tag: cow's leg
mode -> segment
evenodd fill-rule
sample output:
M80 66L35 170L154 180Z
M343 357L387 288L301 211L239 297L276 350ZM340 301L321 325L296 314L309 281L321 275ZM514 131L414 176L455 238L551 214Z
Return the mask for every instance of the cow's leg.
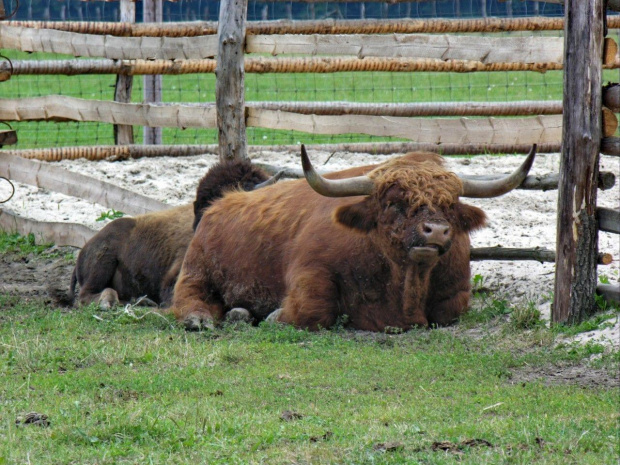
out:
M461 315L467 311L470 297L470 292L468 288L467 290L462 290L443 300L434 302L428 312L429 323L442 326L449 325L457 321Z
M284 300L282 309L276 319L280 322L294 325L298 327L313 330L318 330L322 328L329 328L336 322L338 315L338 296L336 287L327 270L320 269L318 270L297 270L290 273L294 277L287 285L289 291Z
M204 274L192 271L192 266L187 264L181 271L174 290L173 303L171 310L178 322L182 322L187 330L197 330L213 328L215 322L222 320L224 313L223 303L219 301L207 291L209 286Z

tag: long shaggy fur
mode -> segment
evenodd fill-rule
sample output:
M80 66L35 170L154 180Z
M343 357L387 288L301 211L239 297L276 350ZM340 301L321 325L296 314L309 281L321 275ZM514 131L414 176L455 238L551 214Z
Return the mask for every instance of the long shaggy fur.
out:
M154 302L165 306L170 303L175 283L188 245L204 210L225 192L233 190L252 190L255 185L267 179L267 174L247 161L232 161L218 164L211 168L199 183L195 204L134 217L117 219L107 225L85 245L79 256L71 278L70 293L74 296L76 284L80 285L78 300L81 305L99 301L104 296L116 296L111 303L126 302L145 296Z
M366 197L328 198L315 193L304 180L285 182L254 192L231 192L215 202L205 212L188 249L175 290L172 312L190 328L207 326L220 319L233 307L246 307L258 321L282 305L279 321L311 329L330 327L340 317L346 315L351 327L382 332L387 326L407 329L415 325L448 324L466 310L470 292L469 247L469 232L484 225L485 217L483 211L457 201L461 186L457 178L443 169L438 155L417 152L384 164L354 168L325 176L335 180L370 173L378 185L374 193ZM438 256L425 246L424 226L429 224L450 231L444 244L446 253Z

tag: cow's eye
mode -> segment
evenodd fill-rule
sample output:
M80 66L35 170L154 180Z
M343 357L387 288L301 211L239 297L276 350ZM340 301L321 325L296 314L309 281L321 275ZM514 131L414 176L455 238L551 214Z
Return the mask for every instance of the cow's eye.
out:
M400 214L402 215L406 213L406 211L404 205L401 203L392 203L394 204L390 204L388 208L396 213Z

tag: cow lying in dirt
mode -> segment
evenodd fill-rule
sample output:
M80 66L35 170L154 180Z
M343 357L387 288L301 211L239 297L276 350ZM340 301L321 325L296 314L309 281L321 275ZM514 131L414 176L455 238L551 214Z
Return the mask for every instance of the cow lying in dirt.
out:
M70 293L74 297L76 282L80 285L78 301L81 306L94 302L105 308L144 297L142 303L169 305L172 294L185 252L205 208L229 190L252 190L273 183L279 176L268 179L268 175L248 161L236 161L217 164L211 168L199 183L195 203L130 218L120 218L108 224L87 243L79 254L71 280Z
M460 202L459 197L490 197L502 195L518 186L526 176L534 160L535 148L516 172L495 182L463 180L443 168L441 159L437 154L417 152L378 165L355 168L321 177L313 169L302 146L302 159L306 180L281 183L257 192L234 192L226 195L205 212L188 249L175 289L171 312L190 329L209 327L221 320L227 311L236 307L246 308L257 320L265 319L274 309L282 306L271 318L307 329L330 328L340 317L355 329L382 331L389 327L406 330L414 326L443 325L451 323L467 310L470 293L470 232L485 226L486 217L481 209Z

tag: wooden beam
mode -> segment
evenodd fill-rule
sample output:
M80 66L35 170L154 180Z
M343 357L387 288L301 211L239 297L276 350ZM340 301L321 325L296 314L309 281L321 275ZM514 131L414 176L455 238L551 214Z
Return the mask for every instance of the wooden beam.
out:
M596 289L596 293L604 298L607 302L611 303L620 304L620 285L616 284L615 285L611 284L599 284Z
M115 161L130 158L153 157L167 156L172 157L188 156L204 154L219 154L219 145L141 145L119 146L110 145L59 147L36 149L3 150L8 155L51 162L63 160L71 160L83 158L94 161L101 160ZM388 142L384 143L356 143L307 145L308 150L318 150L332 152L346 151L351 152L362 152L375 155L382 154L400 154L417 150L437 152L443 155L484 154L497 153L501 154L528 153L532 145L522 144L445 144L441 145L433 144L423 144L407 142ZM251 154L259 155L266 151L287 151L298 154L299 145L254 145L247 148ZM537 147L537 153L556 153L561 149L559 143L542 144Z
M219 26L218 34L219 38L218 58L216 72L216 97L218 132L218 136L220 152L220 160L248 159L247 150L244 84L245 80L244 61L244 48L246 29L247 0L222 0L220 5Z
M472 248L470 251L470 260L475 261L491 260L510 261L516 260L521 261L537 261L541 263L547 262L552 263L556 261L554 251L540 247L530 248L510 248L498 246L499 247L492 247ZM601 265L610 265L614 258L609 254L605 253L600 253L597 257L597 263Z
M159 72L143 78L143 102L148 103L157 103L162 101L162 77ZM163 9L162 0L143 0L143 22L148 22L161 23L163 19ZM162 144L162 133L161 128L143 126L143 144L148 145L154 144L158 145Z
M36 29L3 25L0 37L0 48L19 50L26 52L36 52L59 53L80 57L101 57L111 59L129 60L134 59L162 59L166 60L177 59L191 59L212 58L217 54L217 36L200 36L192 38L182 37L177 38L163 37L122 37L86 34L48 29ZM130 10L125 15L121 9L121 18L131 16ZM126 0L134 10L135 16L135 4L130 0ZM121 6L125 2L121 0Z
M601 109L602 105L603 0L592 0L586 2L572 1L567 4L565 10L565 53L563 130L559 189L556 251L557 255L552 322L574 324L586 318L596 310L595 300L598 235L596 215L597 185L602 129Z
M616 113L620 112L620 84L616 83L610 83L603 87L603 105L608 108L612 111Z
M496 143L517 144L551 143L560 141L562 132L560 115L505 119L497 118L438 118L434 119L347 115L347 117L305 115L252 108L248 108L246 125L252 127L294 130L314 134L345 134L350 133L365 134L384 137L400 137L421 143L444 144L450 143L465 144L492 144Z
M0 209L0 230L23 235L34 234L37 239L42 240L47 243L53 243L60 246L72 246L81 248L91 238L98 232L82 224L55 222L42 222L22 217L17 215L5 208Z
M528 190L540 190L545 191L558 189L559 173L549 173L544 175L528 175L522 183L517 189ZM304 177L303 169L298 168L286 168L263 163L254 163L272 175L282 171L282 177L295 178L300 178ZM599 179L599 189L604 190L610 189L615 183L615 175L611 172L601 172ZM476 180L496 180L504 175L467 175L456 173L462 178ZM610 186L608 178L613 179Z
M130 103L133 84L133 76L121 75L116 75L116 81L114 98L115 102L124 103ZM134 143L133 127L130 125L114 125L113 131L114 135L114 141L116 145L126 145ZM120 21L131 23L135 22L135 3L130 0L120 0Z
M246 46L246 53L256 53L276 55L287 54L313 55L351 55L359 58L374 57L383 57L428 58L444 60L464 60L485 63L523 62L528 63L563 63L563 37L508 37L405 34L375 35L316 35L248 35Z
M17 135L15 130L0 130L0 149L2 146L9 145L13 145L17 143L18 139L17 140Z
M117 209L131 215L141 214L170 208L166 204L142 195L96 179L55 166L36 161L12 156L0 151L0 176L19 182L97 203L106 207Z
M602 139L601 144L601 153L607 155L620 156L620 138L616 137L607 137Z
M599 207L596 209L596 213L598 221L598 226L599 230L613 233L620 234L620 210L616 209L611 209Z
M534 17L504 18L456 19L382 19L338 20L332 19L297 21L280 20L268 21L252 21L246 26L248 35L289 34L371 34L418 33L484 33L524 31L564 31L564 17ZM40 29L51 29L88 34L100 34L127 37L194 37L204 35L215 35L217 31L217 21L201 21L166 23L160 25L141 23L131 25L115 22L55 21L10 21L3 23L9 26L26 27ZM608 16L607 21L608 29L620 28L620 16Z
M272 58L259 57L245 59L245 72L261 74L268 73L311 73L362 72L451 72L462 73L485 72L522 71L544 72L563 69L563 65L555 63L485 63L455 60L447 61L432 59L386 58L320 57L296 58ZM95 59L85 60L71 59L67 60L14 60L12 68L8 63L0 62L0 71L11 71L13 75L79 75L86 74L177 75L215 72L217 61L212 59L172 61L168 60L122 60ZM606 69L619 69L620 61L606 67Z
M615 134L618 127L618 119L613 111L607 108L603 107L602 110L602 131L603 137L610 137Z
M116 102L84 99L59 95L13 99L0 99L0 121L57 121L100 122L121 125L130 125L154 127L201 128L217 128L215 105L203 106L185 105L181 104L169 105L119 103Z

